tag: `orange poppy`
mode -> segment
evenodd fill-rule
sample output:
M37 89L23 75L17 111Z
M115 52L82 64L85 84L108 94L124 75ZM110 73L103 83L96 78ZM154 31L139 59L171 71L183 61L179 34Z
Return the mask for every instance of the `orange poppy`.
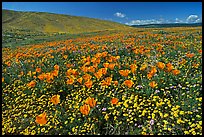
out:
M51 73L55 76L58 76L59 71L57 70L55 70Z
M39 73L41 72L41 68L36 68L36 72Z
M74 83L74 79L73 78L69 78L71 79L68 79L66 83L69 85L72 85Z
M94 66L90 66L89 68L88 66L88 71L94 73L95 71L95 70Z
M81 84L82 84L82 82L83 78L81 77L76 80Z
M142 67L141 65L140 70L144 71L147 67L147 64L142 64Z
M4 77L2 77L2 82L4 82Z
M52 96L50 101L54 104L57 105L59 102L60 104L60 95L56 95Z
M81 77L86 81L90 80L92 77L91 75L86 73L86 74Z
M114 81L114 83L117 87L118 84L118 81Z
M88 115L90 111L90 106L86 104L84 104L84 105L80 107L80 112L84 115Z
M43 74L41 74L37 77L41 80L44 80L44 72Z
M112 71L114 69L115 65L116 64L111 63L110 65L109 63L109 67Z
M194 53L188 53L187 52L186 57L191 58L194 56Z
M167 63L169 64L166 64L167 68L167 72L169 72L173 69L173 65L171 63Z
M130 65L131 71L132 73L136 73L135 72L137 68L137 65L133 64Z
M94 73L94 76L98 79L100 79L102 76L102 71L97 71L99 72Z
M36 119L35 122L41 125L45 125L47 123L46 112L43 112L43 113L37 116L36 115Z
M99 71L103 72L101 73L105 75L107 72L107 68L101 68Z
M112 79L111 77L107 77L106 79L102 81L101 85L103 86L107 86L111 85Z
M109 67L109 63L103 63L103 65L106 69L107 68Z
M128 69L124 70L119 70L120 75L121 75L125 77L127 77L130 72L130 70L126 70Z
M111 102L113 105L117 105L118 103L118 98L113 98L112 97Z
M180 72L181 71L176 69L171 72L175 75L178 75Z
M30 87L35 87L36 83L35 81L31 81L31 82L26 85Z
M55 70L59 70L59 66L57 65L55 65L54 68Z
M87 88L91 88L93 83L91 80L88 80L88 81L84 83Z
M86 99L85 103L91 107L92 107L92 108L96 106L96 101L94 100L95 99L90 97Z
M64 59L68 59L66 58L69 56L65 55L63 57Z
M158 68L163 69L164 69L165 65L164 63L160 62L157 63Z
M157 86L157 83L154 81L150 82L149 85L153 88Z
M123 84L125 85L129 88L131 88L134 83L132 80L125 80Z

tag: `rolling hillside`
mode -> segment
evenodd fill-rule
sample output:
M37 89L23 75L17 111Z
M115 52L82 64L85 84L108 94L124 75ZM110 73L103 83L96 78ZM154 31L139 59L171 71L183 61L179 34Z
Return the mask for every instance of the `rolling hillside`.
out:
M42 12L26 12L7 10L2 10L2 23L3 31L13 30L17 30L21 32L41 32L45 33L49 32L68 33L73 34L86 32L90 32L108 30L116 30L127 29L131 27L125 25L114 22L96 19L84 17L65 15L61 14L57 14Z

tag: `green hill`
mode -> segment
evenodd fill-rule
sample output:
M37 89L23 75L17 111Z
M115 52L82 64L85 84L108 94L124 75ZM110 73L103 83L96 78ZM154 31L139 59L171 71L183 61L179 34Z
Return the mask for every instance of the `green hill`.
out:
M131 27L125 25L114 22L97 19L90 18L84 17L74 16L59 14L50 13L42 12L26 12L18 11L6 10L2 10L2 23L3 31L13 30L17 30L23 32L23 31L27 32L31 31L32 32L41 32L45 33L49 32L68 33L73 34L87 32L91 32L107 30L121 30L130 28Z

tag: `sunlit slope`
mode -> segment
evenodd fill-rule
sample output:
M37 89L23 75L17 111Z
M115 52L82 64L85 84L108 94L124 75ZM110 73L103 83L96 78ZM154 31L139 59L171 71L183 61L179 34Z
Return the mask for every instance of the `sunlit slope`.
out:
M2 10L2 22L3 30L18 30L22 31L47 32L58 32L75 33L92 32L96 31L111 30L117 30L132 29L131 27L121 24L114 22L96 19L91 18L74 16L58 14L49 13L41 12L24 12L8 10Z

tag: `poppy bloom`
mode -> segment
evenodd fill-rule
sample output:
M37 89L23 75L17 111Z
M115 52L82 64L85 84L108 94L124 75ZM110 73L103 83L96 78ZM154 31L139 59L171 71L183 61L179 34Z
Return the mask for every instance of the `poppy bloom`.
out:
M110 65L109 63L109 67L112 71L114 69L115 65L116 64L111 63Z
M57 65L55 65L54 68L55 70L59 70L59 66Z
M175 75L178 75L180 72L181 71L176 69L171 72Z
M169 72L173 69L173 65L171 63L167 63L169 64L166 64L167 68L167 72Z
M107 77L106 79L102 81L102 86L107 86L111 85L112 79L111 77Z
M69 85L72 85L74 83L74 79L73 78L69 78L71 79L68 79L66 83Z
M103 74L102 75L102 71L97 71L99 72L94 73L94 76L98 79L100 79L101 78Z
M191 58L194 56L194 53L188 53L187 52L186 57Z
M125 80L123 84L125 85L129 88L131 88L134 83L132 80Z
M118 103L118 98L113 98L112 97L111 102L113 105L117 105Z
M37 77L41 80L45 79L44 78L44 74L42 74Z
M140 68L140 70L144 71L147 67L147 64L143 64Z
M4 82L4 77L2 77L2 82Z
M104 76L107 72L107 68L102 68L98 71L101 71Z
M65 55L63 57L64 59L68 59L66 58L69 56Z
M86 81L90 80L92 77L91 75L86 73L86 74L81 77Z
M137 65L133 64L130 65L131 71L133 73L136 71L137 67Z
M35 122L41 125L45 125L47 123L46 112L45 112L37 116L36 115L36 119Z
M91 88L93 83L91 80L88 80L88 81L84 83L87 88Z
M36 83L35 81L31 81L31 82L26 85L30 87L35 87Z
M154 81L150 82L149 85L153 88L157 86L157 83Z
M86 104L84 104L84 105L80 107L80 112L84 115L88 115L90 111L90 106Z
M117 87L118 84L118 81L114 81L114 83Z
M39 73L41 72L41 68L36 68L36 72Z
M82 84L82 82L83 78L81 77L76 80L81 84Z
M109 67L109 63L103 63L103 65L106 69L107 68Z
M55 76L58 76L59 71L57 70L55 70L51 73Z
M92 108L96 106L96 100L95 102L94 98L90 98L90 97L86 99L85 103L91 107L92 107Z
M59 102L60 104L60 95L56 95L52 96L50 101L54 104L57 105Z
M163 69L164 69L165 65L164 63L160 62L157 63L158 68Z
M130 72L130 70L119 70L120 75L125 76L123 77L127 77Z

